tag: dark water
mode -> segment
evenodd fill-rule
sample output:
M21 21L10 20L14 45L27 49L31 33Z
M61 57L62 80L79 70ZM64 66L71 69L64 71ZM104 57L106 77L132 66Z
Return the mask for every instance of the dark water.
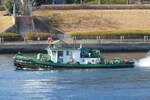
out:
M15 68L12 63L12 55L1 55L0 58L0 100L149 100L150 98L150 68L145 68L139 67L128 69L101 69L79 70L65 70L43 71L15 71ZM131 57L135 58L139 58L144 56L146 54L140 53L134 53L130 54L104 54L109 57L114 55Z

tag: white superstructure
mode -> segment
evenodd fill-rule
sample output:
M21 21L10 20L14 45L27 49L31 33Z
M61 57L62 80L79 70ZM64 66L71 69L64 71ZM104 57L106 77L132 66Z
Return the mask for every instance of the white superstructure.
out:
M48 53L51 57L51 61L55 62L56 63L71 63L69 64L73 63L72 64L76 63L83 64L96 64L100 62L101 61L100 54L99 56L97 55L99 57L91 57L92 54L90 53L89 52L87 56L89 57L83 57L82 49L81 48L77 49L73 48L47 48Z

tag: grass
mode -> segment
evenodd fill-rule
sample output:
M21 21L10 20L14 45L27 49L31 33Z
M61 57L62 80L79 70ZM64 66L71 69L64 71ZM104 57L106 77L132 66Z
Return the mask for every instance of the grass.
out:
M100 3L103 4L126 4L126 0L100 0ZM97 4L98 2L98 0L89 0L84 2L86 3L84 4Z
M49 17L53 16L53 17L57 16L57 19L61 19L60 22L57 22L53 24L59 25L60 30L61 30L67 33L77 32L81 32L106 30L106 31L113 30L150 30L150 11L149 9L145 10L146 9L135 10L136 9L132 10L38 10L33 12L33 15L36 16ZM6 12L0 12L0 32L1 32L8 28L13 24L12 21L11 17L7 16L1 16Z
M4 16L2 15L6 14L6 11L0 11L0 16Z
M99 37L101 38L118 39L122 36L124 36L124 37L129 39L130 37L130 39L137 38L135 39L142 38L145 36L150 36L150 30L116 30L114 31L98 31L84 32L75 32L71 33L71 37L73 37L79 39L95 39Z
M50 38L51 36L51 34L49 33L27 33L24 35L27 40L37 40L38 36L40 39L41 40L47 40L49 36Z
M3 32L4 31L13 25L12 17L8 16L0 16L0 32Z
M16 33L0 33L0 37L20 37L20 35Z
M14 41L19 40L21 36L19 34L13 33L0 33L0 37L3 37L4 39L4 41Z
M149 30L150 28L150 10L146 10L142 9L140 10L42 10L34 11L33 14L34 15L48 17L54 15L59 15L59 16L63 21L62 23L58 23L60 24L60 28L65 32L69 33L74 32L95 31L100 30Z
M13 25L12 17L10 16L2 16L7 13L4 11L0 11L0 32L3 32L4 31Z

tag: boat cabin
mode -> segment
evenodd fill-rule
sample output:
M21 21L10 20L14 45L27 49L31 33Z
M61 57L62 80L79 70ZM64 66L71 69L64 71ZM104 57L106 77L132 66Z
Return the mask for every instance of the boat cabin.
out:
M56 63L61 63L76 64L97 64L101 62L101 58L102 58L99 50L92 50L84 48L77 48L79 49L75 48L53 48L49 47L48 49L47 47L48 55L50 55L51 59L51 61L55 62Z

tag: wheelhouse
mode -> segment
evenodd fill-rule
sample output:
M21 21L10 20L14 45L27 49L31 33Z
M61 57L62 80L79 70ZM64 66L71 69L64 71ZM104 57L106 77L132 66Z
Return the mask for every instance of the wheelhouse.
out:
M49 47L48 49L47 47L48 55L50 55L51 59L51 61L55 62L56 63L70 63L75 64L73 63L84 64L96 64L101 62L102 58L102 57L99 50L94 50L82 48L53 48Z

